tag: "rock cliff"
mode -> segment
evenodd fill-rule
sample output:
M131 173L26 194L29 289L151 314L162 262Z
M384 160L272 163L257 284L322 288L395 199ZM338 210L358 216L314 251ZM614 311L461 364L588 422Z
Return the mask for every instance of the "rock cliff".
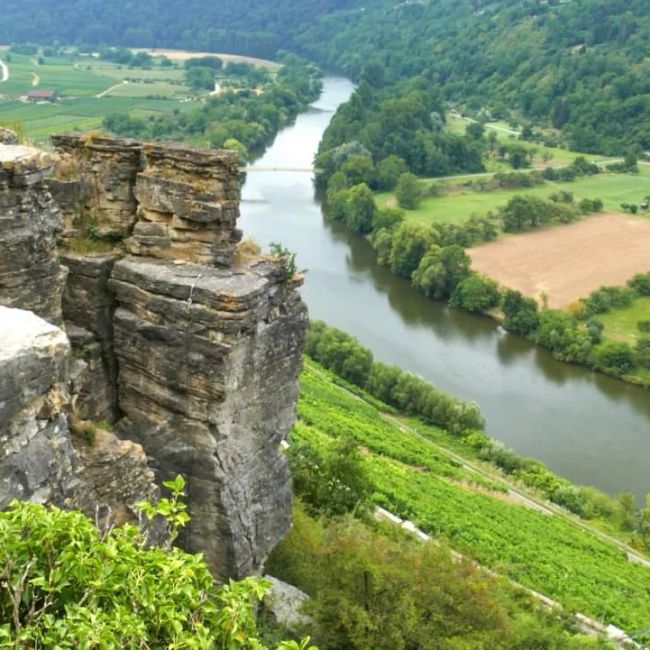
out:
M48 188L47 180L53 169L53 159L38 150L30 147L0 144L0 242L2 246L0 257L0 305L30 310L52 323L62 324L61 298L65 276L56 252L56 238L61 226L59 214Z
M0 186L0 199L35 208L19 220L37 249L47 243L49 282L30 293L10 293L10 283L0 273L0 302L40 311L55 324L61 322L61 281L67 272L62 311L74 358L70 357L68 339L54 327L61 348L44 354L55 366L30 393L42 400L52 386L65 386L70 399L61 399L56 417L47 416L53 433L36 436L40 443L55 439L61 451L23 492L0 484L0 499L20 495L33 499L42 488L45 500L90 509L95 505L126 513L136 494L151 494L153 470L159 483L181 472L186 478L191 521L180 541L188 550L202 552L218 578L238 577L258 571L270 551L290 527L291 486L286 461L279 447L294 419L307 314L297 289L300 278L287 278L280 259L238 252L239 181L237 159L232 152L199 150L176 144L147 144L98 136L67 134L53 138L58 159L53 179L46 184L46 164L29 163L40 172L21 184L24 173L6 172L7 184ZM67 237L101 239L115 245L110 253L89 255L64 251L59 261L53 246L57 206L64 218ZM120 442L100 430L94 445L69 436L65 413L71 408L75 419L115 421ZM14 254L0 269L8 277L29 277L32 265ZM16 445L0 439L0 452L26 447L25 431L14 413ZM7 456L3 472L22 471L19 456ZM0 402L17 391L17 385L0 385ZM0 245L4 249L11 240L0 218ZM27 407L16 397L11 398L18 412ZM29 412L40 412L38 400Z

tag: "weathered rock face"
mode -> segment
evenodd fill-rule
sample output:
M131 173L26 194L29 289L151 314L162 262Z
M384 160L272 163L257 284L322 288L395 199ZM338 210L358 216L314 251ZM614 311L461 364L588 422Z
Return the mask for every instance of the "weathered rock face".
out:
M62 264L69 270L63 297L63 316L75 357L85 360L86 366L76 379L75 393L77 400L74 410L85 419L114 421L117 417L117 365L113 350L113 315L115 308L115 297L108 289L108 283L117 255L82 255L66 252L61 255Z
M109 286L115 291L118 303L114 321L115 349L119 364L119 403L129 420L125 431L143 445L163 480L181 472L188 480L189 503L193 518L181 542L190 551L202 551L215 574L221 577L246 575L257 570L290 525L291 490L286 461L278 446L293 422L298 392L297 380L306 325L306 310L293 285L282 283L277 264L259 261L237 271L189 265L177 265L158 260L128 257L116 263Z
M47 180L53 165L52 159L35 148L0 144L0 304L32 311L52 323L61 324L61 297L65 275L59 262L56 250L56 236L61 226L60 218L47 186Z
M67 416L70 406L70 376L74 365L68 339L63 331L27 311L0 307L0 462L0 508L5 507L15 498L79 509L101 523L122 523L135 518L132 505L144 500L156 500L159 494L142 448L134 443L121 441L107 431L97 431L91 444L70 434Z
M23 498L32 498L41 483L53 486L47 500L79 506L88 513L99 506L128 516L130 504L152 497L151 477L144 463L147 459L160 482L182 473L186 479L192 520L179 542L188 550L203 552L216 577L239 577L256 572L290 525L291 489L287 463L279 448L294 419L307 315L294 281L284 278L278 261L258 256L235 261L239 207L238 160L233 152L196 150L181 145L153 144L69 134L52 138L60 157L56 179L50 186L65 217L68 235L108 235L124 240L131 256L62 254L68 277L63 300L63 314L75 359L65 376L76 418L117 420L123 443L103 432L93 447L76 438L72 449L63 417L50 437L66 442L62 459L50 462L51 472L36 471L36 482L23 489ZM45 240L50 263L47 287L55 295L54 271L61 272L53 248L53 233L33 226L41 221L49 224L55 211L43 177L6 172L7 188L23 188L18 221L39 248ZM2 276L3 267L20 279L26 274L20 262L30 257L23 251L0 259L0 299L11 299L10 285ZM40 284L31 302L22 296L24 306L48 304ZM40 203L24 216L20 210L40 196ZM0 386L0 410L6 391L15 392L15 385ZM66 464L68 481L60 486L59 468ZM0 241L10 239L0 215ZM21 466L12 461L2 472ZM23 465L38 457L29 452ZM50 438L37 435L42 446Z
M99 236L124 237L129 234L136 220L136 203L134 192L136 178L142 164L142 144L136 141L99 135L87 135L76 133L53 135L52 142L59 157L50 188L63 214L65 225L65 235L71 237L90 229Z
M4 507L13 499L28 499L62 505L74 492L74 473L76 458L69 434L65 411L69 401L67 379L70 348L65 332L27 311L0 307L0 507Z
M238 155L230 151L207 151L169 144L146 144L143 149L146 160L145 170L137 176L136 197L139 203L138 220L128 244L129 251L135 254L167 259L192 261L199 264L228 266L232 260L236 246L242 235L235 227L239 212Z

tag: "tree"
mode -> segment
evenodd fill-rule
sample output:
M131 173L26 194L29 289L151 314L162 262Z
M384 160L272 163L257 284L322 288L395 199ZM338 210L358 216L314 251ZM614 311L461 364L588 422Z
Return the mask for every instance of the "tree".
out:
M363 235L371 233L375 216L377 210L372 192L366 184L362 183L350 188L347 193L347 200L345 221L349 229L356 235Z
M480 274L472 272L457 285L451 298L451 303L456 306L461 307L473 312L478 313L485 312L498 306L501 300L501 294L497 282Z
M394 189L398 182L401 175L409 171L404 160L398 156L391 154L379 162L376 173L376 180L377 188L381 190L390 190Z
M408 172L400 175L395 191L395 193L399 206L405 209L413 209L417 208L421 200L422 191L420 182L414 174Z
M598 370L617 376L621 376L630 372L635 368L635 358L633 349L627 343L621 342L607 342L596 346L589 357L589 363Z
M635 360L638 365L646 369L650 369L650 336L644 335L646 336L639 336L635 348Z
M347 158L343 164L339 167L339 171L345 176L348 187L364 183L364 184L369 185L373 184L375 173L374 164L373 166L372 158L364 154L353 154Z
M503 309L505 316L504 326L506 330L512 331L523 336L528 336L536 330L539 324L538 306L535 300L523 296L520 292L512 290L507 290L504 295L503 300Z
M389 261L391 270L398 275L410 278L412 274L418 266L422 258L431 245L437 243L438 235L435 229L429 226L405 222L396 229L392 237L392 244Z
M186 71L185 78L188 85L193 91L209 90L213 90L214 88L215 79L214 70L208 67L192 67Z
M424 255L417 269L412 276L413 283L424 291L426 295L435 299L445 299L449 298L460 281L468 277L471 261L462 247L455 245L444 247L432 245Z

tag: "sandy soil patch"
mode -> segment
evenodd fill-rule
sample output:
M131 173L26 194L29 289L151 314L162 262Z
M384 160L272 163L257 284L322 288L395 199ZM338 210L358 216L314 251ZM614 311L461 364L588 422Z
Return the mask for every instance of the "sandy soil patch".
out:
M550 306L561 307L587 295L602 285L622 285L636 273L650 271L650 219L615 213L606 213L589 217L573 224L558 226L535 232L508 236L496 241L470 249L473 268L509 287L539 299L543 293L547 295Z
M184 61L193 58L208 56L217 56L226 63L231 61L240 62L244 62L261 67L277 69L280 65L272 61L251 57L221 53L199 52L194 52L170 49L142 48L133 48L133 51L143 51L153 55L163 55L174 61Z

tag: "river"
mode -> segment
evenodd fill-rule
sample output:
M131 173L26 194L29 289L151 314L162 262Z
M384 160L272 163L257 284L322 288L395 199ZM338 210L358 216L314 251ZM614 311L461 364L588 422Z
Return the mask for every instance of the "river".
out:
M308 269L303 294L313 319L322 319L356 336L378 359L410 370L450 393L478 403L487 421L487 432L523 455L535 457L576 483L594 485L613 495L627 488L640 497L650 491L650 392L579 367L557 362L548 353L503 330L489 318L476 316L427 299L403 280L376 264L373 251L367 241L349 234L343 226L326 222L314 195L312 173L296 171L254 171L248 174L243 193L241 228L263 246L277 240L297 254L299 267ZM265 168L309 169L323 133L338 106L348 98L354 87L346 78L325 78L323 94L317 103L282 132L256 165Z

